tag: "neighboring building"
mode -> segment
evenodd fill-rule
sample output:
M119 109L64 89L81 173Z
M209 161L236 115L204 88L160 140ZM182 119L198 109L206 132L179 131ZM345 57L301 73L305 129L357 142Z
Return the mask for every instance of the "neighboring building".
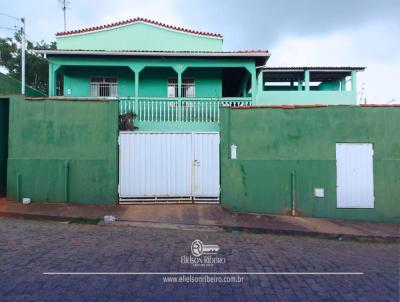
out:
M18 80L12 77L0 72L0 97L2 96L6 96L18 94L21 94L21 82ZM25 94L26 96L35 97L44 97L45 95L44 93L31 87L27 85L25 85Z
M21 82L13 77L7 75L0 72L0 197L6 196L7 178L7 170L8 148L8 142L9 134L8 136L9 124L9 101L11 96L20 94L21 90ZM43 93L27 85L25 87L26 96L37 97L42 97L46 95Z
M53 201L87 204L108 204L138 202L219 202L221 178L223 205L235 210L265 213L284 213L291 210L291 177L296 177L295 187L298 214L337 218L397 221L397 213L389 210L394 205L396 173L386 189L382 172L388 160L395 167L398 153L385 153L385 140L390 144L397 139L393 131L384 132L384 142L378 132L394 122L399 110L357 107L356 75L364 67L266 67L270 54L267 50L239 51L222 51L222 35L179 28L139 18L123 22L57 34L57 50L39 50L49 60L49 98L16 98L10 104L10 120L7 181L7 196L12 199L31 198L35 201ZM335 146L342 143L366 145L366 157L372 146L376 152L376 170L368 170L375 178L377 196L367 195L368 210L353 209L335 210ZM347 105L316 109L282 110L296 104L303 106ZM280 109L244 109L256 106L271 107L285 105ZM354 200L340 199L340 205L354 205ZM374 183L368 182L366 189L370 194L374 189ZM220 149L220 124L222 133L222 144ZM243 108L236 111L222 107ZM231 160L229 156L236 156L238 160Z

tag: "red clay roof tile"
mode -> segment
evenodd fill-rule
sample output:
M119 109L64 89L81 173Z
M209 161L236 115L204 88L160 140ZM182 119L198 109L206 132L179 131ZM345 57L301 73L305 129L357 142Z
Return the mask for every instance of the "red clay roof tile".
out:
M189 33L203 36L207 36L219 38L223 37L221 34L205 32L184 28L179 27L163 23L156 21L138 17L136 18L112 23L93 27L89 27L81 29L74 30L61 32L57 32L55 36L66 36L76 34L101 30L105 28L110 28L137 22L142 22L159 26L167 28L173 30L185 32Z

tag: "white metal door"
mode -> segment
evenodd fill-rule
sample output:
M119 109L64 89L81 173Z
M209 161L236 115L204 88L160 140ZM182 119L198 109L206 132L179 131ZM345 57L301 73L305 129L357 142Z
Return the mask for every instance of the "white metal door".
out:
M191 142L192 138L190 133L173 133L175 134L157 133L126 132L120 134L120 198L151 197L171 197L175 196L184 197L191 197L191 165L192 161L191 152Z
M374 194L373 171L373 145L366 143L338 143L336 146L337 184L337 208L374 208Z
M195 198L214 198L219 197L220 192L219 183L220 176L219 145L219 133L193 133L193 154L194 160L193 162L194 170L192 183L193 187L192 191Z
M154 199L161 200L203 198L219 198L219 133L174 133L134 132L120 132L120 152L119 165L120 171L119 192L120 200L128 200Z

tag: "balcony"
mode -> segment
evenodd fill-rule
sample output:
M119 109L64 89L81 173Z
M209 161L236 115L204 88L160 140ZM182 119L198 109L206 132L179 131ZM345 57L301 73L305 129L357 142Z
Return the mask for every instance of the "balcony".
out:
M135 113L134 124L141 130L155 130L168 128L174 130L181 130L190 128L208 130L219 130L220 112L220 107L235 107L248 106L252 104L252 98L168 98L158 97L141 97L137 99L131 98L119 98L119 107L120 115L131 113Z
M258 78L259 82L259 88L256 100L258 104L278 105L287 104L296 104L300 105L315 104L344 105L353 105L357 104L356 72L365 70L365 67L265 67L262 71Z

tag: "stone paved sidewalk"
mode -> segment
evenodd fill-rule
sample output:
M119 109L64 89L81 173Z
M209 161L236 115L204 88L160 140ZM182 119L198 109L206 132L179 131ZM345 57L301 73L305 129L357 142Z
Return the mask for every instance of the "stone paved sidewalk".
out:
M148 223L161 224L165 227L177 225L186 225L192 228L201 227L219 227L276 233L316 235L328 237L355 237L369 239L400 240L400 224L393 224L353 221L344 221L303 217L298 217L267 215L259 215L240 213L234 213L218 205L194 204L141 205L119 205L113 206L85 205L74 205L62 203L33 203L29 205L5 200L0 198L0 216L34 218L42 218L54 220L65 220L78 217L102 219L106 215L112 215L123 224L129 224Z

